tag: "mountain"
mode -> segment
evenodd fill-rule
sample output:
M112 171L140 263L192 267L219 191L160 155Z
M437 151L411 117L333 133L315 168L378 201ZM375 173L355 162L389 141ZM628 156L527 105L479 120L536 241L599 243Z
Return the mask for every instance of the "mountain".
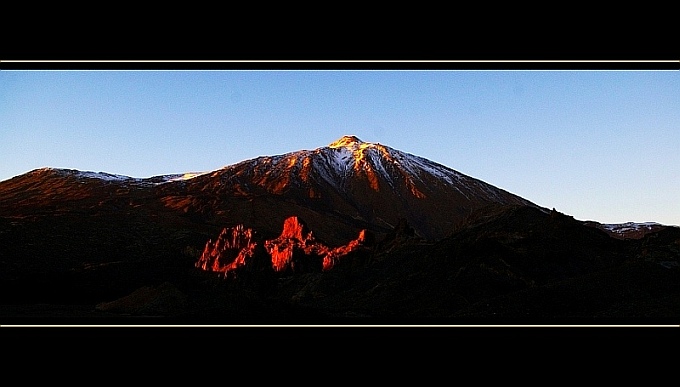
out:
M38 169L0 183L0 199L5 205L0 208L0 216L24 216L36 213L96 212L127 211L150 211L150 216L156 217L165 214L187 218L198 224L210 224L217 228L241 224L272 236L276 235L281 224L291 216L301 216L315 231L318 237L331 244L341 244L354 237L363 228L384 236L401 219L406 219L421 237L434 240L444 237L473 210L492 203L534 205L528 200L429 160L376 143L363 142L354 136L344 136L327 146L311 150L302 150L281 155L259 157L209 172L166 175L142 179L107 173L48 168Z
M434 240L445 236L472 210L492 203L534 205L528 200L429 160L376 143L364 142L354 136L344 136L327 146L311 150L303 150L275 156L265 156L245 161L175 184L165 184L157 188L162 194L168 206L181 211L202 213L210 218L223 214L228 218L237 219L250 227L274 233L287 217L297 215L303 217L321 238L340 244L355 236L357 231L366 228L381 235L393 228L401 218L406 219L421 237ZM266 217L272 217L271 222L264 224ZM233 209L239 200L240 210ZM182 188L178 195L179 184Z
M158 314L175 322L204 323L277 323L355 321L394 323L404 321L509 321L518 318L626 317L676 318L680 296L679 228L653 224L608 225L579 221L430 160L376 143L363 142L354 136L344 136L325 147L249 159L214 171L136 178L109 173L44 167L0 182L0 317L3 321L65 316L70 321L127 321L125 316Z

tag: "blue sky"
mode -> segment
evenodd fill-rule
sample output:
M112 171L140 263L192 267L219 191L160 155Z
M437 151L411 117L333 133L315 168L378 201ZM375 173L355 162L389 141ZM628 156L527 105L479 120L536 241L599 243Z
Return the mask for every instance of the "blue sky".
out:
M103 71L0 71L0 181L42 167L69 168L143 177L174 173L209 171L250 158L324 146L347 134L421 156L581 220L594 220L605 223L646 222L680 225L680 73L676 71L613 71L529 70L525 71L435 70L402 71L398 70L300 70L258 71L232 70L196 71L173 70Z

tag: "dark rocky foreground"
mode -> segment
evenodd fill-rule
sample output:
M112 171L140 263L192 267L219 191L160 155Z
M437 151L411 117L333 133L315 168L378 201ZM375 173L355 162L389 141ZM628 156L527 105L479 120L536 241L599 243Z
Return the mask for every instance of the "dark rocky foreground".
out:
M462 325L569 324L580 325L676 325L680 319L680 229L670 226L636 239L618 239L559 212L548 213L529 206L491 206L471 214L449 236L435 242L421 239L405 221L366 250L355 251L339 260L331 270L284 272L244 270L229 278L195 267L207 236L199 230L166 227L151 230L148 222L121 228L92 224L84 230L67 221L61 226L100 242L84 241L69 254L34 245L34 254L26 254L27 262L14 266L5 260L2 285L0 320L2 324L32 324L253 325ZM78 247L88 248L88 258L98 251L101 261L85 264L78 257ZM124 245L116 245L116 233L138 236ZM48 224L38 222L21 230L36 233ZM9 236L12 225L4 224L0 238ZM60 227L52 221L49 227Z

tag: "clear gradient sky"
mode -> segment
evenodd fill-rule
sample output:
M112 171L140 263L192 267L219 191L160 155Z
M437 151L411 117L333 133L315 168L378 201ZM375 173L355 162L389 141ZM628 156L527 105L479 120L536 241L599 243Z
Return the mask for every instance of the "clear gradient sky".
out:
M250 158L324 146L347 134L421 156L581 220L595 220L603 223L646 222L680 225L680 73L676 71L579 71L557 70L497 71L467 70L370 71L300 70L260 71L229 70L55 71L0 71L0 181L42 167L66 168L144 177L175 173L211 171Z

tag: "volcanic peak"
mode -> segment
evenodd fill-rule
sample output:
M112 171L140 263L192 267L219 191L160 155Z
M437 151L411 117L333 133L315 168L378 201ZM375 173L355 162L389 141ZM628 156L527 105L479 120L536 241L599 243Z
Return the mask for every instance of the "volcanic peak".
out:
M355 148L360 145L365 143L357 137L353 135L346 135L328 145L328 147L333 148L340 148L344 147L351 148Z
M370 183L372 189L378 192L378 174L391 181L392 179L386 171L384 164L395 164L395 160L392 153L397 154L396 151L377 143L364 142L357 137L352 135L347 135L342 137L325 148L316 149L318 153L327 150L331 150L330 154L332 160L333 168L345 177L348 172L353 173L365 174Z
M327 146L327 147L336 151L345 152L349 152L358 164L364 158L368 150L377 151L375 156L388 158L391 162L392 157L389 151L394 152L396 151L377 143L366 142L353 135L345 135ZM324 148L320 148L319 150Z

